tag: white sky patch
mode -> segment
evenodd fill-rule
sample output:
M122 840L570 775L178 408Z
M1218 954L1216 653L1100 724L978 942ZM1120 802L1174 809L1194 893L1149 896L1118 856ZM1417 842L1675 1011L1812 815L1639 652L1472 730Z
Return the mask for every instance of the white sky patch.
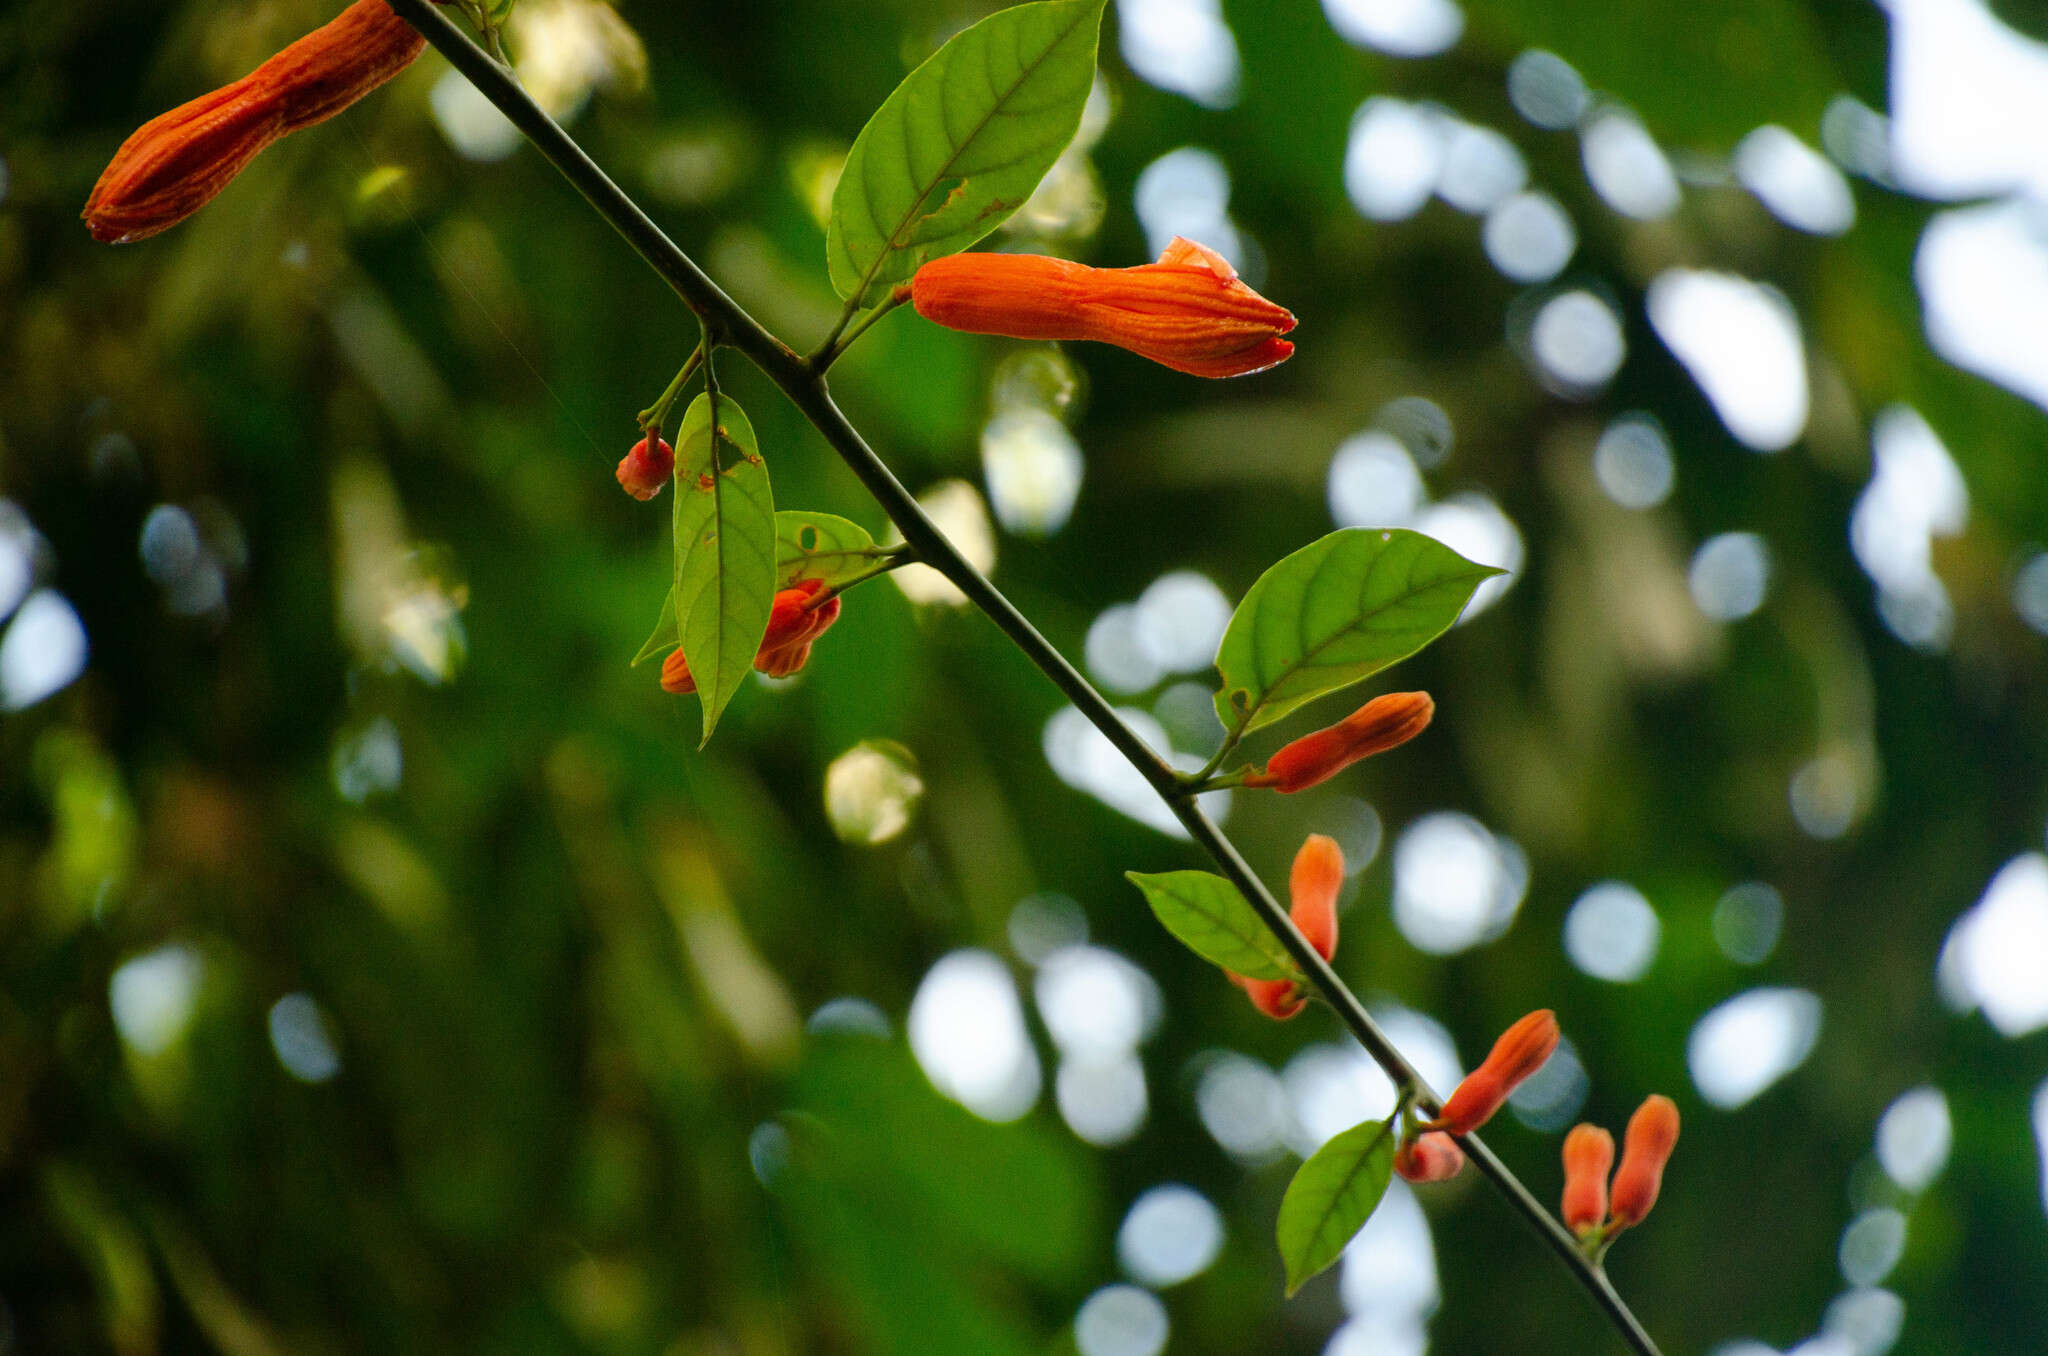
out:
M1827 158L1785 128L1774 124L1760 127L1745 136L1735 149L1734 166L1737 179L1785 224L1812 234L1833 236L1845 233L1855 223L1855 202L1845 176Z
M1074 1337L1080 1356L1156 1356L1166 1348L1169 1331L1169 1319L1163 1303L1149 1291L1133 1285L1117 1284L1098 1289L1083 1302L1075 1318Z
M1928 224L1914 258L1914 274L1921 293L1929 343L1942 357L1962 368L1992 380L2041 405L2048 406L2048 347L2040 339L2040 321L2048 308L2048 199L2017 198L1942 212Z
M1649 286L1645 304L1653 328L1694 378L1733 436L1756 452L1780 451L1799 437L1807 422L1809 398L1803 346L1796 312L1778 291L1731 274L1703 270L1671 269L1659 275Z
M913 1000L906 1025L911 1049L936 1090L987 1120L1006 1123L1025 1115L1036 1101L1043 1081L1039 1061L1025 1028L1021 1004L1007 968L991 952L962 949L939 959L925 975Z
M1161 1016L1161 998L1156 983L1142 969L1117 953L1093 945L1068 946L1045 958L1034 982L1034 997L1047 1030L1063 1054L1077 1059L1103 1061L1128 1055L1153 1033Z
M1668 438L1656 417L1643 411L1623 414L1610 423L1598 440L1592 457L1596 480L1611 499L1623 507L1640 510L1657 506L1669 496L1675 483L1675 461Z
M74 607L57 591L45 588L29 593L0 638L0 710L20 710L44 700L75 681L85 670L89 649L86 631Z
M1328 495L1333 518L1340 527L1385 527L1406 525L1429 499L1421 474L1406 446L1400 440L1381 430L1369 430L1346 439L1339 447L1329 466Z
M1854 555L1879 589L1879 608L1886 622L1905 642L1930 651L1945 648L1952 626L1952 607L1945 587L1931 566L1933 539L1960 535L1967 523L1970 497L1960 472L1933 429L1912 408L1897 404L1880 412L1872 425L1873 476L1851 513L1850 539Z
M1111 1147L1128 1142L1142 1127L1150 1105L1144 1066L1135 1055L1127 1054L1107 1059L1062 1058L1054 1080L1055 1101L1063 1120L1080 1139L1099 1147Z
M308 994L297 992L283 995L268 1012L267 1027L273 1050L280 1063L293 1077L309 1084L330 1081L340 1071L341 1061L328 1020L317 1002Z
M1403 831L1393 848L1393 917L1404 937L1420 950L1437 955L1453 954L1498 938L1512 922L1528 886L1527 858L1515 843L1492 832L1474 818L1455 812L1435 812L1416 820Z
M920 495L918 502L946 538L980 573L991 573L996 563L996 537L980 492L965 480L950 479L937 482ZM912 603L965 607L967 598L958 588L928 565L909 565L888 575ZM889 544L900 544L900 533L891 532Z
M1075 707L1064 707L1048 719L1043 738L1045 753L1055 773L1070 786L1086 792L1120 812L1171 836L1186 838L1186 831L1150 784ZM1118 715L1147 745L1181 771L1195 772L1204 761L1194 754L1173 752L1165 728L1148 712L1131 708L1118 708ZM1214 819L1226 818L1232 800L1229 790L1202 794L1197 801Z
M2034 1096L2032 1110L2032 1122L2041 1162L2041 1178L2044 1209L2048 1209L2048 1081L2044 1081Z
M109 1004L116 1029L125 1043L137 1053L148 1057L164 1052L184 1036L192 1022L205 968L198 952L183 943L172 943L126 960L112 972L109 982Z
M1771 572L1769 550L1761 537L1751 532L1728 532L1710 538L1696 551L1688 571L1688 585L1696 604L1705 615L1717 621L1732 622L1754 615L1766 599Z
M1688 1040L1688 1062L1696 1087L1708 1102L1726 1111L1743 1106L1805 1062L1819 1035L1822 1012L1821 999L1808 991L1790 988L1759 988L1737 995L1707 1013L1695 1026Z
M1427 507L1413 519L1413 527L1476 563L1502 568L1506 573L1482 581L1457 622L1462 626L1494 604L1518 580L1525 558L1525 544L1520 530L1492 498L1477 492L1466 492Z
M1885 1279L1903 1254L1907 1237L1907 1217L1892 1207L1878 1207L1860 1212L1845 1229L1838 1246L1838 1262L1845 1281L1856 1287L1874 1286Z
M1681 204L1680 188L1669 161L1639 120L1631 112L1608 106L1591 114L1581 126L1582 157L1589 182L1607 204L1622 215L1641 220L1654 220L1667 216Z
M1323 0L1323 7L1335 32L1350 42L1402 57L1432 56L1453 47L1463 32L1464 15L1454 0Z
M1063 423L1046 410L1026 406L1009 408L996 414L985 426L980 440L984 474L991 505L998 521L1007 531L1030 536L1048 536L1062 528L1072 513L1085 472L1081 448Z
M1122 57L1134 72L1154 86L1182 95L1208 108L1226 108L1235 103L1238 92L1240 65L1234 37L1223 17L1220 0L1118 0L1119 40Z
M1532 49L1520 53L1509 66L1506 82L1510 101L1521 115L1534 125L1550 130L1563 130L1573 127L1584 114L1589 102L1589 94L1583 79L1564 59L1547 50Z
M1224 1240L1224 1223L1221 1213L1202 1193L1184 1184L1169 1183L1148 1189L1131 1205L1117 1234L1117 1257L1126 1272L1141 1283L1156 1288L1178 1284L1202 1273L1215 1261Z
M1214 582L1198 572L1182 570L1166 573L1147 587L1137 600L1134 627L1136 643L1151 663L1166 673L1191 673L1210 669L1233 610L1229 600Z
M1344 166L1344 183L1355 208L1369 220L1398 221L1418 212L1436 189L1445 161L1447 120L1439 113L1391 96L1374 96L1361 105L1351 125Z
M1452 122L1445 145L1443 164L1436 191L1445 202L1462 212L1484 214L1526 185L1529 173L1521 152L1508 138L1491 128L1462 121Z
M1175 149L1158 158L1141 171L1134 188L1134 207L1154 255L1163 251L1175 236L1183 236L1217 251L1242 271L1248 263L1242 241L1228 214L1231 186L1228 170L1220 158L1206 149L1190 146Z
M1482 245L1490 261L1509 280L1529 284L1549 281L1561 272L1577 249L1577 232L1569 216L1553 197L1540 191L1522 191L1505 198L1488 213L1482 231Z
M1981 1008L1995 1029L2013 1039L2048 1026L2048 917L2048 858L2036 852L2012 858L1993 878L1979 902L1963 914L1951 928L1938 961L1937 980L1944 999L1958 1012Z
M1574 401L1588 399L1616 375L1628 349L1620 318L1606 301L1589 291L1577 289L1562 292L1545 301L1535 315L1527 335L1527 344L1548 389Z
M1260 1061L1236 1052L1213 1052L1202 1065L1195 1092L1196 1108L1206 1130L1232 1156L1254 1163L1267 1161L1279 1155L1285 1147L1288 1128L1287 1094L1280 1077Z
M1946 1165L1952 1147L1953 1131L1947 1100L1939 1088L1926 1084L1903 1093L1888 1107L1878 1123L1875 1139L1878 1161L1894 1182L1907 1192L1918 1193L1930 1186Z
M2022 36L1998 20L1981 0L1883 0L1892 22L1890 85L1893 171L1902 188L1938 199L1984 196L2026 186L2048 197L2048 142L2040 133L2048 124L2048 46Z
M1432 1238L1426 1217L1405 1182L1395 1180L1369 1220L1345 1250L1338 1291L1346 1310L1353 1315L1383 1322L1405 1319L1418 1325L1434 1312L1441 1298Z
M1567 913L1563 936L1565 951L1576 967L1592 977L1616 983L1632 982L1642 977L1656 957L1662 929L1657 913L1639 890L1623 881L1605 881L1585 890Z

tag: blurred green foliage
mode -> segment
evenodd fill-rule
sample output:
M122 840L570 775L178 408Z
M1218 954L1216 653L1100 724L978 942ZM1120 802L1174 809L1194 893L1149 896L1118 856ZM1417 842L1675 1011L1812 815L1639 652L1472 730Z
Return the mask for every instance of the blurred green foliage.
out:
M533 154L469 160L443 130L467 116L434 55L356 110L278 145L195 220L144 246L96 247L75 217L100 166L139 122L246 69L332 12L331 3L12 2L0 9L0 493L34 527L37 578L77 611L91 654L75 683L0 717L0 1351L1019 1352L1073 1350L1076 1307L1119 1274L1116 1225L1141 1191L1188 1182L1223 1212L1216 1263L1163 1295L1175 1352L1321 1352L1346 1314L1332 1279L1284 1303L1272 1222L1294 1160L1238 1161L1202 1125L1194 1090L1221 1048L1277 1066L1336 1031L1322 1012L1273 1026L1161 930L1121 874L1200 866L1185 848L1056 778L1043 746L1056 695L979 617L863 585L796 685L745 685L701 754L698 708L627 665L669 586L668 510L620 495L610 469L697 336L690 316ZM1171 569L1200 570L1235 600L1268 564L1328 531L1331 453L1403 397L1427 397L1455 432L1426 477L1432 496L1483 490L1519 528L1527 559L1498 602L1393 675L1439 702L1425 738L1299 798L1237 796L1228 828L1275 884L1305 832L1462 809L1527 853L1528 893L1505 936L1446 958L1421 952L1394 926L1388 852L1355 878L1338 966L1364 994L1435 1015L1472 1059L1519 1013L1554 1006L1591 1078L1584 1115L1616 1128L1646 1091L1677 1096L1687 1123L1657 1214L1609 1259L1617 1283L1675 1355L1743 1336L1794 1347L1843 1291L1842 1231L1867 1206L1904 1210L1902 1352L2034 1352L2048 1326L2048 1227L2031 1109L2048 1047L1943 1006L1934 975L1944 936L2005 862L2041 847L2048 781L2048 645L2011 606L2013 572L2048 532L2041 409L1941 361L1924 340L1913 253L1937 205L1856 177L1854 229L1822 239L1785 228L1726 173L1729 148L1766 121L1813 143L1835 94L1886 107L1886 12L1841 0L1614 6L1475 0L1449 53L1406 61L1345 42L1311 0L1223 5L1241 64L1234 103L1213 109L1144 82L1125 63L1129 3L1103 29L1108 113L1070 215L1032 216L999 240L1119 265L1152 257L1132 196L1144 168L1190 144L1220 156L1261 289L1300 315L1296 358L1262 378L1204 385L1114 351L1072 351L1048 388L1087 461L1077 508L1050 538L1000 533L996 578L1059 646L1078 657L1094 618ZM510 45L594 153L738 299L799 348L832 325L821 216L839 160L869 113L938 40L995 7L977 0L624 5L621 23L549 0L521 0ZM1143 966L1163 994L1143 1130L1116 1148L1083 1144L1054 1109L1047 1023L1028 1008L1048 1088L1021 1123L991 1126L933 1091L901 1034L921 978L948 952L985 947L1032 987L1008 923L1040 891L1079 900L1094 940ZM1372 95L1430 101L1504 134L1577 226L1579 247L1557 284L1524 289L1487 262L1477 220L1438 201L1393 222L1362 218L1342 175L1355 112ZM1801 320L1813 395L1803 438L1780 456L1745 451L1643 317L1650 280L1677 266L1731 270L1781 291ZM982 475L977 445L1021 346L941 332L899 313L834 369L834 392L912 487ZM1586 1300L1472 1174L1425 1194L1443 1295L1429 1338L1441 1352L1620 1350ZM1955 616L1946 647L1912 648L1888 630L1847 538L1878 410L1908 401L1949 449L1972 495L1968 531L1934 543ZM1685 172L1675 213L1630 220L1588 186L1577 137L1519 117L1503 75L1526 46L1547 46L1640 116ZM1694 1092L1686 1041L1704 1012L1756 984L1810 990L1825 1013L1811 1058L1752 1102L1720 1111ZM753 372L720 367L754 421L779 503L885 527L826 447ZM1620 316L1627 358L1595 391L1547 390L1520 337L1533 304L1571 285ZM1625 985L1575 969L1558 941L1573 900L1609 877L1640 888L1662 921L1655 964ZM866 739L900 741L924 796L890 842L842 844L827 813L827 768ZM1915 1196L1877 1169L1872 1130L1894 1097L1925 1083L1946 1093L1956 1141L1946 1172ZM1591 470L1601 429L1627 410L1654 412L1675 451L1676 491L1654 509L1619 507ZM1697 543L1738 528L1769 543L1769 596L1747 621L1707 620L1684 582ZM1752 969L1715 945L1716 899L1754 878L1785 899L1783 939ZM1557 1136L1501 1118L1489 1139L1542 1196L1555 1191ZM810 1030L807 1015L846 994L872 1002L893 1035ZM1841 821L1831 838L1796 820L1787 789L1805 768Z

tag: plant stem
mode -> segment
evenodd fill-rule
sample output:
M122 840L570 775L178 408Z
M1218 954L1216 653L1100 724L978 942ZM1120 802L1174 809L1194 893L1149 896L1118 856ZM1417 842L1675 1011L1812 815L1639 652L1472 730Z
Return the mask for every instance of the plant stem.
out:
M1404 1096L1433 1110L1441 1104L1343 981L1300 932L1231 842L1205 813L1182 778L1128 727L1099 693L945 537L833 401L823 372L777 339L728 296L627 197L566 132L542 111L488 56L426 0L387 0L512 122L704 321L710 339L738 349L775 383L821 434L887 514L920 559L944 575L1016 645L1144 777L1225 876L1238 888L1329 1005ZM1575 1239L1475 1135L1459 1138L1467 1154L1552 1249L1640 1356L1660 1356L1658 1348L1606 1276L1581 1254Z
M851 312L843 312L839 323L825 341L806 361L815 372L822 374L859 338L877 322L891 312L909 301L910 297L907 287L896 291L886 300L873 308L849 329L846 324Z
M653 438L659 439L668 414L684 386L704 361L706 350L701 341L655 403L639 415L638 419L643 431Z

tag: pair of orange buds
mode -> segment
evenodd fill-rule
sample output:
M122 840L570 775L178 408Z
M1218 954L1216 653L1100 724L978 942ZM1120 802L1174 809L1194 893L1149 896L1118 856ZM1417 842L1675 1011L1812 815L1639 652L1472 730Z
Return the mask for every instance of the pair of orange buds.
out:
M402 71L421 53L426 41L381 0L357 0L331 22L285 48L242 79L193 100L146 123L123 143L93 188L82 214L96 240L124 244L152 236L191 216L213 198L265 147L288 133L332 117Z
M1460 1082L1434 1119L1420 1122L1404 1135L1395 1155L1394 1168L1404 1178L1415 1183L1447 1180L1461 1172L1467 1158L1454 1137L1476 1132L1504 1105L1517 1087L1542 1068L1560 1041L1560 1028L1553 1011L1545 1009L1530 1013L1509 1027L1499 1038L1481 1065Z
M1614 1172L1610 1194L1608 1173L1614 1164L1615 1144L1608 1130L1589 1124L1578 1124L1567 1134L1562 1153L1565 1178L1561 1212L1565 1224L1589 1250L1601 1251L1617 1234L1643 1220L1659 1197L1663 1173L1679 1137L1679 1112L1669 1097L1653 1094L1642 1103L1627 1123L1620 1166Z
M841 599L837 594L822 597L824 581L806 578L775 594L767 627L753 666L768 677L784 678L798 671L808 662L813 642L840 617ZM664 690L680 695L694 693L697 689L680 646L665 659L660 680Z

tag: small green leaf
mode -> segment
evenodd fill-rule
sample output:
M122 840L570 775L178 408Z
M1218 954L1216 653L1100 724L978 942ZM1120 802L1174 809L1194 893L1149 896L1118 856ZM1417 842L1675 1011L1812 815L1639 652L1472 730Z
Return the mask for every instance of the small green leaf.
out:
M1453 624L1482 582L1505 571L1471 562L1431 538L1406 529L1345 529L1331 534L1287 556L1262 574L1236 609L1219 648L1217 663L1223 681L1214 703L1225 728L1241 734L1266 726L1312 699L1357 682L1419 651Z
M1394 1140L1387 1121L1366 1121L1333 1137L1304 1162L1289 1185L1279 1209L1276 1234L1286 1271L1286 1291L1289 1296L1337 1259L1380 1202L1391 1180Z
M662 655L676 647L681 642L676 618L675 591L673 584L667 593L655 627L647 640L631 662L631 666L637 666L647 660Z
M869 570L889 555L889 549L879 546L865 528L843 517L817 512L785 510L776 512L777 588L788 588L798 579L820 579L830 588Z
M1020 208L1076 132L1095 71L1097 36L1104 0L1044 0L1003 9L951 39L898 85L854 141L835 191L827 238L828 269L838 295L864 307L881 303L890 287L911 277L923 262L966 249Z
M1300 970L1277 938L1231 883L1214 874L1193 870L1154 874L1127 872L1126 877L1141 890L1161 923L1181 942L1202 957L1235 974L1254 979L1301 978Z
M700 394L688 409L677 438L674 516L675 598L681 645L702 702L704 742L708 742L719 716L746 677L765 633L775 590L775 522L769 478L748 417L729 396L717 399L718 429L712 427L709 395Z

